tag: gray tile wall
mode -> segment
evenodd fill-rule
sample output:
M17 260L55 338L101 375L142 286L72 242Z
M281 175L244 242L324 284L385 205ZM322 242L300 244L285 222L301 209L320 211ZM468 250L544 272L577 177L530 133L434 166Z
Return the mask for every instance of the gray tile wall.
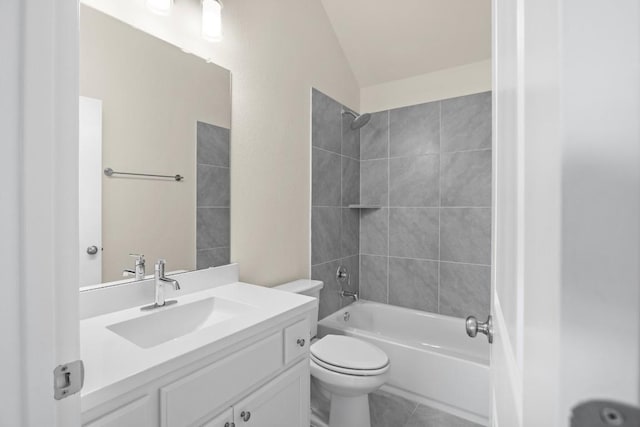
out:
M339 265L346 265L351 274L351 290L357 290L359 285L359 245L360 239L359 210L347 208L351 204L358 204L360 199L360 131L349 129L353 117L341 113L346 107L313 88L312 93L312 210L311 214L312 226L312 252L311 259L313 279L321 280L325 283L320 298L320 317L324 317L352 301L339 297L340 286L335 277Z
M197 251L196 264L197 269L227 264L230 262L230 159L229 154L230 130L202 122L197 122L197 191L196 204L197 208L196 229L196 247Z
M369 124L362 128L360 144L360 204L382 205L383 209L362 209L360 216L360 293L364 299L460 317L469 315L484 316L489 313L491 253L491 92L466 96L375 113Z

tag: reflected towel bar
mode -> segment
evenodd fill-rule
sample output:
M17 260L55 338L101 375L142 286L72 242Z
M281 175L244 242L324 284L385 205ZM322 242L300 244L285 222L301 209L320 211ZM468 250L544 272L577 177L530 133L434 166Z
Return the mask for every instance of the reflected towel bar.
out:
M103 170L105 175L110 177L114 175L124 175L137 176L150 177L167 178L171 178L177 181L181 181L185 178L180 175L168 175L148 174L142 173L120 172L115 171L111 168L107 168Z

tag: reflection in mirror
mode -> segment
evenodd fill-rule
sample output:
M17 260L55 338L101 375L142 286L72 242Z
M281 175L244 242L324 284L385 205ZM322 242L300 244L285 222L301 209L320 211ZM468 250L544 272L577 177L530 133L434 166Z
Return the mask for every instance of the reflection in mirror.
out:
M144 274L152 276L156 259L167 259L167 272L184 271L229 263L230 168L229 158L230 118L230 72L91 8L83 5L81 9L80 44L80 222L80 286L140 278Z

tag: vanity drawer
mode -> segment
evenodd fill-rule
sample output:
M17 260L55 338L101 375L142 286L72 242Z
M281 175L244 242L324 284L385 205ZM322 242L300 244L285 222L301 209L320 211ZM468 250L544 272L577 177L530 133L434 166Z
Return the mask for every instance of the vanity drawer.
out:
M203 417L220 408L222 404L228 403L255 384L268 377L282 367L283 354L282 343L282 333L278 332L182 379L160 389L161 409L161 427L189 426Z
M284 329L284 363L287 364L299 356L307 352L310 344L310 328L308 320L306 318Z

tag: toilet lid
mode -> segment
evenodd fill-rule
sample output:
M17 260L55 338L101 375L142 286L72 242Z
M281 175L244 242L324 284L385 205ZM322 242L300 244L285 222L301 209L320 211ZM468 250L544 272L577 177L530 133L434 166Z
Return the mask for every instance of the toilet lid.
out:
M328 335L313 344L310 349L312 356L318 361L337 367L352 370L358 370L369 371L383 368L389 364L389 360L385 352L375 346L357 338L339 335Z

